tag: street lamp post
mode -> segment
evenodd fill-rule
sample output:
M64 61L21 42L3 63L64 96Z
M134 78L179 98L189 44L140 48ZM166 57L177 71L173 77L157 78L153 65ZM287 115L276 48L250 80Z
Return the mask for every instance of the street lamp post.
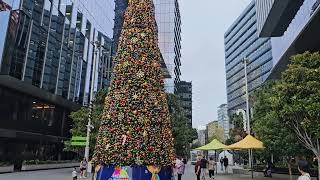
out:
M87 161L88 163L89 159L90 143L90 135L91 129L95 128L94 127L91 123L92 119L93 109L93 104L94 90L96 75L96 68L97 54L98 50L95 48L100 48L100 44L99 42L95 42L93 45L94 47L94 51L93 66L92 73L93 77L92 77L90 93L89 110L89 115L87 127L86 145L85 150L85 158Z
M247 134L250 135L251 135L251 129L250 120L250 116L249 99L249 94L248 81L247 64L249 61L249 59L248 58L244 58L243 62L244 64L245 83L246 99L246 111L247 127ZM252 173L252 179L253 177L253 158L252 149L250 149L248 150L249 160L249 165L251 169Z
M247 134L249 134L249 136L251 132L250 121L250 114L249 101L249 97L248 82L247 67L248 59L246 58L244 58L244 68L245 80L245 84L246 100L246 110L247 114L246 112L247 126Z

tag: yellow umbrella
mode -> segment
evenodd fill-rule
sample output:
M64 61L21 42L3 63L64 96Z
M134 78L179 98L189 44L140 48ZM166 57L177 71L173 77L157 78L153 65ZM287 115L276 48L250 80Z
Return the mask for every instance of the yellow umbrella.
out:
M258 140L252 136L251 135L247 135L244 139L234 144L228 146L227 149L239 150L244 149L264 149L264 147L263 142L262 142Z
M227 147L228 149L237 150L241 150L248 149L249 151L249 156L253 157L252 156L252 150L255 149L263 149L265 148L262 142L258 140L252 136L251 135L247 135L244 139L234 144L230 145ZM253 160L251 157L251 174L253 180Z
M217 150L226 149L227 147L227 146L223 144L219 141L216 139L215 139L208 144L198 148L195 149L197 150L201 150L205 151L212 150Z

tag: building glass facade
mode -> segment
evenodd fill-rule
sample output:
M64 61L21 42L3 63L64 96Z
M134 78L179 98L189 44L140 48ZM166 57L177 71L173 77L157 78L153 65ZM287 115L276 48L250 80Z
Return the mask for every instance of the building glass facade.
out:
M40 136L51 136L46 140L61 143L66 138L70 136L69 130L72 123L68 117L71 111L77 110L82 105L88 105L90 100L89 93L91 88L96 91L109 85L111 74L111 48L112 42L110 38L113 32L114 0L95 0L91 2L76 0L0 0L0 89L0 110L1 114L0 121L4 122L0 127L0 141L16 141L20 143L32 141L39 147ZM16 136L18 132L30 138L25 141L20 141L21 136ZM6 147L0 150L0 157L7 152ZM95 76L94 87L90 86ZM16 134L13 137L9 136L10 133Z
M158 33L159 47L164 61L167 69L169 72L170 78L165 78L165 88L167 93L174 93L177 84L180 80L181 52L180 54L181 46L181 19L178 0L154 0L155 11L155 15L158 28ZM118 41L120 35L123 22L123 16L126 9L128 5L128 0L116 0L115 16L114 36L114 43L113 47L117 49Z
M230 128L231 128L228 114L228 108L227 104L223 104L218 107L217 115L218 113L218 126L224 130L224 140L229 139L230 135L229 136Z
M180 81L181 82L177 83L177 87L175 93L179 98L180 99L180 103L182 106L184 110L186 117L187 119L188 117L188 123L192 128L192 82Z
M250 59L247 65L248 84L249 94L262 85L262 84L268 77L273 66L272 57L272 48L270 38L259 38L257 30L257 18L256 14L255 1L252 1L226 32L224 37L225 41L225 60L226 76L228 108L228 112L233 112L239 109L245 109L246 106L245 93L246 95L245 84L244 58Z
M272 37L271 40L273 48L273 54L274 64L277 64L285 53L287 52L290 47L301 33L315 14L315 10L319 7L320 1L318 0L305 0L303 4L295 16L292 20L287 29L281 37Z
M165 80L166 91L169 93L174 93L177 84L180 80L181 70L180 72L181 60L180 62L181 56L181 19L178 0L154 0L155 7L156 19L158 27L159 47L171 77L171 78Z
M320 0L301 0L284 4L285 1L277 0L273 0L274 2L271 7L267 9L259 8L257 10L257 15L266 17L263 19L258 19L258 23L264 32L259 35L264 36L271 37L272 50L274 67L268 79L278 79L281 77L281 73L285 70L290 62L291 56L305 52L305 51L316 52L320 50L320 37L318 36L320 15ZM281 24L282 28L278 29L269 28L276 24ZM266 0L257 0L261 5L266 4ZM274 17L283 17L281 18L272 18Z

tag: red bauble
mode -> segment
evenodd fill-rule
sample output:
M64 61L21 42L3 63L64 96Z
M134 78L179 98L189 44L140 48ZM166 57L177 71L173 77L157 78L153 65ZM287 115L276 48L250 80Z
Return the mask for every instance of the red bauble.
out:
M149 152L150 151L154 151L154 149L151 145L150 147L148 147Z

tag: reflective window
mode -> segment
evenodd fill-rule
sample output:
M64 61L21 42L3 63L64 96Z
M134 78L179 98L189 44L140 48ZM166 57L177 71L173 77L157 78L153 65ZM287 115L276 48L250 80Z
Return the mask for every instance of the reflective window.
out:
M41 101L28 95L25 95L15 91L1 87L0 88L0 97L3 101L0 101L0 112L2 128L7 129L13 129L17 130L44 134L49 135L62 136L66 136L70 134L64 126L67 125L68 117L69 112L63 108L56 105Z
M50 28L50 32L47 46L45 66L43 78L43 84L42 88L43 88L51 92L51 93L55 93L58 74L58 72L60 57L62 42L64 26L64 17L58 10L54 5L53 7L53 12L51 18Z
M273 53L274 60L274 64L277 64L278 62L284 54L292 44L299 35L304 28L308 23L309 21L313 16L313 10L316 4L317 0L305 0L303 4L300 8L296 15L287 29L283 36L279 37L273 37L272 39Z
M88 99L89 87L91 79L93 51L92 45L88 45L93 41L93 31L96 30L101 33L100 38L101 42L107 39L110 45L110 37L112 33L114 13L114 0L93 0L95 3L76 0L59 0L55 1L49 0L25 0L21 1L21 10L16 11L12 9L11 5L15 7L18 1L8 0L0 0L0 18L3 23L0 28L1 34L7 34L7 36L1 36L0 41L1 73L10 75L38 87L73 101L82 103L84 99ZM109 85L111 74L111 67L112 67L110 47L105 50L101 51L98 57L98 64L97 68L98 74L96 81L96 87L101 88Z
M245 104L245 79L243 59L248 57L247 72L248 84L249 92L251 93L262 84L265 80L266 75L270 73L273 65L270 38L259 38L257 32L256 17L255 12L254 3L251 3L228 31L225 36L226 64L227 97L229 109L234 110L241 107Z

